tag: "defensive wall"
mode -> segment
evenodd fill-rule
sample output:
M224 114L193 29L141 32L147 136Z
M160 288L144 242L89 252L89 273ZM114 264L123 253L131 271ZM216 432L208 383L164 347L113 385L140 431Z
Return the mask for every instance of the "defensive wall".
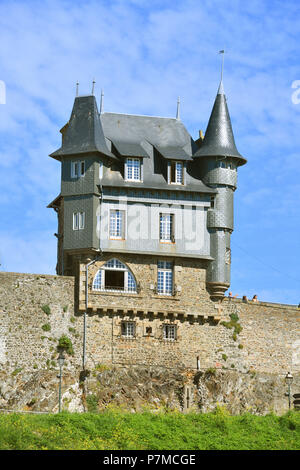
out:
M191 293L191 297L202 291L204 300L199 305L199 316L194 303L194 315L181 315L180 308L173 309L178 315L172 316L172 306L153 308L160 299L148 299L146 305L141 304L134 312L130 305L130 298L123 301L122 295L91 296L87 318L86 357L86 369L94 370L109 367L155 367L169 371L189 371L193 374L206 371L234 372L241 377L255 374L270 375L284 382L284 375L289 371L295 376L294 385L300 389L300 311L296 306L262 302L256 303L226 298L220 303L214 304L205 293L204 281L199 270L199 292ZM2 381L23 376L24 381L36 372L57 371L58 342L63 334L71 340L74 354L66 354L64 372L78 382L82 363L83 339L83 291L79 299L75 297L75 277L0 272L0 369ZM167 341L162 338L162 325L166 322L176 322L178 330L177 340ZM120 325L124 318L136 322L136 333L134 338L122 338ZM181 271L183 285L188 280ZM151 263L145 275L151 273ZM150 324L151 334L146 332ZM152 309L148 308L152 301Z

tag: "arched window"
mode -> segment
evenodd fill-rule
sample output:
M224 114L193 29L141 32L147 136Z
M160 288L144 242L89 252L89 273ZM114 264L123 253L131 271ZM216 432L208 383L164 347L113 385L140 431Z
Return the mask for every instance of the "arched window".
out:
M99 291L124 292L130 292L137 293L137 286L135 278L127 266L121 262L117 259L114 258L110 260L99 269L94 278L93 283L92 289Z

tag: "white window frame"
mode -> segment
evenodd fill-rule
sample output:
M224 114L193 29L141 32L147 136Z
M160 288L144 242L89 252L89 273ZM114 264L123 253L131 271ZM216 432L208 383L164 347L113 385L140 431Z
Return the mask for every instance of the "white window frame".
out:
M85 161L83 160L80 161L78 160L74 161L71 161L71 177L74 178L79 178L85 174Z
M173 161L169 161L168 168L168 182L169 184L180 185L184 185L185 170L185 166L183 161L177 160L179 161L175 161L171 160ZM175 181L172 181L172 165L175 165ZM179 179L178 176L177 169L177 165L180 165L181 167L181 176Z
M121 323L121 336L125 338L135 338L136 332L136 325L134 321L129 321L123 320Z
M94 278L93 282L92 289L96 291L116 292L137 293L137 285L136 280L134 276L127 266L115 258L114 258L107 261L97 272ZM124 271L124 290L117 289L111 288L113 289L105 289L105 270L113 271L111 270L120 271Z
M171 213L159 213L159 239L161 243L175 243L175 214Z
M83 230L85 227L85 212L81 211L79 213L79 211L73 213L73 230Z
M127 159L126 157L125 168L125 180L127 181L131 181L142 182L142 159L137 157L128 157ZM138 172L136 175L136 169L137 169L134 165L134 163L138 163ZM129 162L133 162L133 165L129 166Z
M176 341L177 337L177 325L175 324L163 324L163 339L167 341Z
M110 209L109 220L109 239L115 239L120 240L125 239L125 214L126 214L125 210L115 209Z
M157 293L160 295L166 295L170 296L173 295L174 287L174 276L173 263L168 261L158 261L157 268Z

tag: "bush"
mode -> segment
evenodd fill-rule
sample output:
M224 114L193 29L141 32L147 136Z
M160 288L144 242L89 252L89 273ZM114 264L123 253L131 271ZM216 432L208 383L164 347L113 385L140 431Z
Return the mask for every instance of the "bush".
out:
M59 339L58 346L58 350L64 350L67 354L71 355L75 354L74 353L72 342L66 335L62 335Z
M51 327L50 324L45 324L43 325L42 326L42 330L45 331L51 331Z

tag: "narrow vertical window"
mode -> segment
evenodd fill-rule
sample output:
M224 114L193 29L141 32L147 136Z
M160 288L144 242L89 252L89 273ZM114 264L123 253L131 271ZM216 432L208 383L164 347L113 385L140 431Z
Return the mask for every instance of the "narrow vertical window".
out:
M79 213L77 212L75 213L73 213L73 230L78 230L79 226Z
M169 172L169 183L174 184L184 184L183 173L184 169L183 162L176 161L172 161L171 163L170 161Z
M128 158L126 159L125 170L125 179L128 181L141 181L141 159L137 158Z
M77 212L73 213L73 230L79 230L84 229L85 223L85 213L83 212Z
M109 233L111 238L124 239L125 237L125 222L124 211L122 210L111 210L110 213L110 229Z
M101 180L103 177L103 163L101 160L99 163L99 179Z
M174 214L172 214L160 213L160 241L163 242L175 242L174 231Z
M79 229L84 229L85 223L85 213L83 212L79 212Z
M172 262L163 261L159 261L158 264L157 287L157 293L165 295L172 295L173 293L173 266Z

